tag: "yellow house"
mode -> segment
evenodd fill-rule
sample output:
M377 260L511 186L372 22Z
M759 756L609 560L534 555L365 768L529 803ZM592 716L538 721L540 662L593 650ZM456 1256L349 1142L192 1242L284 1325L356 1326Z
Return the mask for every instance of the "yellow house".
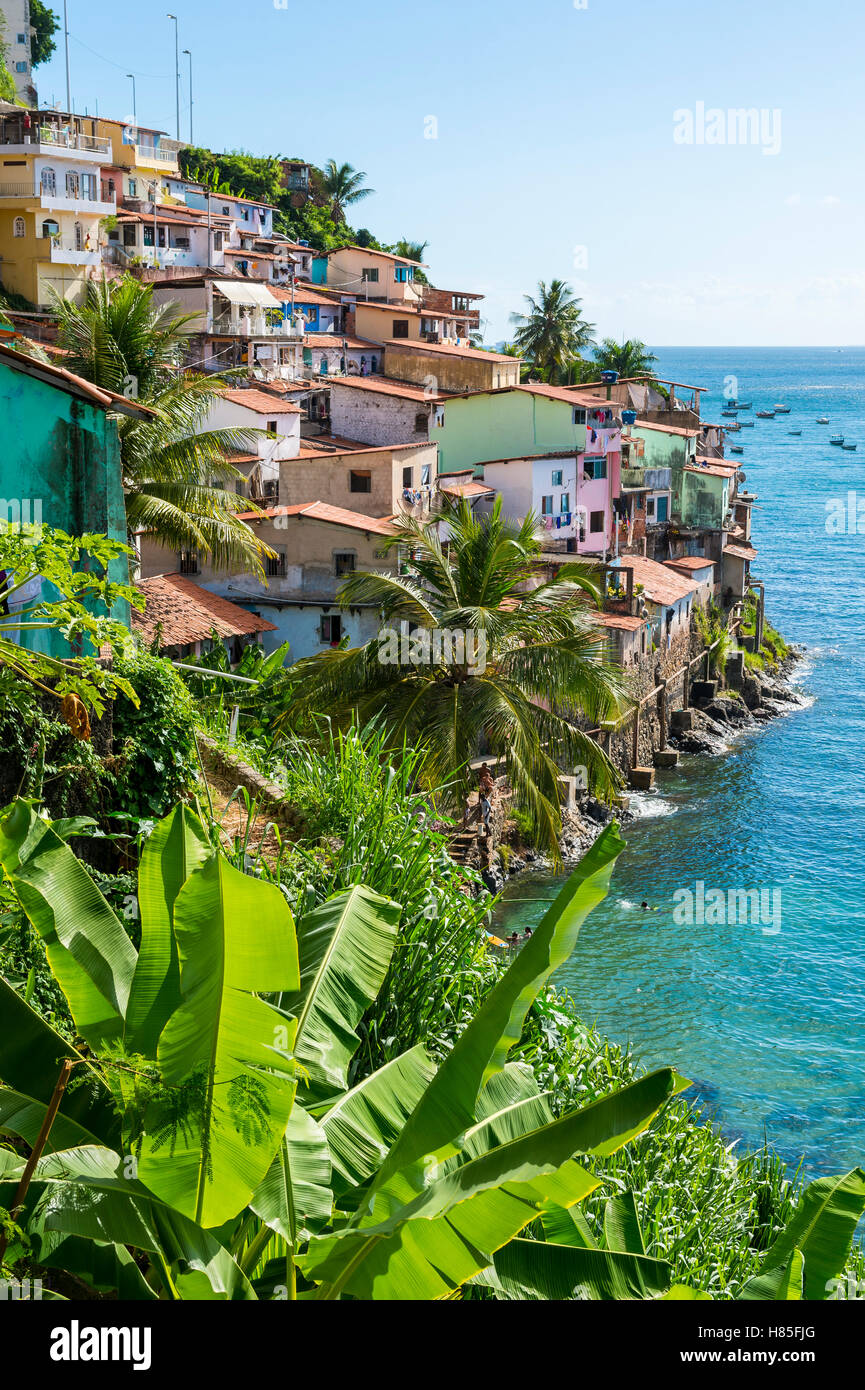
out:
M115 213L117 204L102 185L101 170L111 159L111 141L93 131L95 121L65 113L4 106L0 115L0 281L5 289L21 295L39 307L51 308L53 291L65 298L79 298L88 279L100 272L100 220Z
M151 200L154 188L160 194L168 190L162 180L179 178L179 152L183 144L166 136L165 132L106 118L99 118L94 123L99 136L110 141L112 173L118 196Z
M327 259L327 287L358 294L358 298L411 305L419 304L421 296L414 284L414 272L422 263L376 250L351 245L329 253Z

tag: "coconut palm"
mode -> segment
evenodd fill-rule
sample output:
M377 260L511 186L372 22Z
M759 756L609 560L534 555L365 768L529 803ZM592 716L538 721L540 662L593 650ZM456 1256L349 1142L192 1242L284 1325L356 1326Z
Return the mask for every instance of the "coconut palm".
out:
M348 163L338 164L331 158L324 166L322 181L322 189L330 197L332 219L338 224L345 222L345 208L369 196L375 191L362 185L366 175L364 171L357 171Z
M379 717L385 721L395 748L407 743L424 748L426 774L432 786L450 784L454 796L463 796L471 783L469 762L485 746L493 757L504 761L517 803L531 813L541 841L555 853L561 824L557 778L562 770L586 767L591 788L608 796L619 782L611 762L585 730L618 711L622 690L620 677L607 660L603 630L591 615L599 595L583 565L564 565L553 580L527 590L536 581L542 534L533 515L518 523L503 517L500 498L488 516L477 517L464 499L441 513L451 535L446 552L439 538L437 523L401 516L383 550L411 556L398 573L356 572L338 594L342 606L373 605L382 611L384 627L377 637L360 647L332 650L296 663L297 695L287 720L301 728L317 713L342 723ZM448 651L446 633L466 634L466 651ZM415 630L403 647L393 636L401 626ZM427 647L431 655L416 663L410 652Z
M658 360L641 340L627 339L618 344L613 338L605 338L595 350L596 367L600 370L616 370L621 377L633 377L647 375L654 376L653 364Z
M224 486L242 476L230 461L230 454L249 448L254 432L232 429L204 430L204 424L226 378L181 371L192 315L180 315L174 305L155 304L151 288L126 275L121 281L90 281L81 304L57 298L58 342L65 350L64 366L104 389L135 397L152 412L147 421L123 417L118 424L129 533L147 529L170 550L192 549L208 555L215 563L261 570L261 555L267 552L251 528L237 518L237 494Z
M571 364L585 349L593 346L595 327L584 319L580 300L574 298L571 287L561 280L555 279L548 284L539 281L537 298L528 295L524 296L528 309L527 314L511 314L511 321L518 326L513 342L523 355L531 360L536 370L544 379L553 384L565 378Z

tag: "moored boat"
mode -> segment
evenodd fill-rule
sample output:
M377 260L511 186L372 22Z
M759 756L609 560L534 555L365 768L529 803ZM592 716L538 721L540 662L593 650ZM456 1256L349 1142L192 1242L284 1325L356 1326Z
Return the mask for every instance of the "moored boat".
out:
M775 404L774 409L777 414L784 414L791 413L791 407L787 406L784 404Z
M774 419L776 411L772 410L756 411L756 417L760 419Z
M843 443L841 447L846 451L854 451L858 448L856 443Z
M739 424L741 428L754 428L756 423L752 420L750 421L740 421Z
M737 414L737 407L732 409L725 409L721 411L721 415L725 417L735 417Z
M743 454L744 450L743 446L730 446L729 453L739 455Z
M829 443L833 445L839 446L843 445L844 441L844 435L833 435L829 437Z
M818 417L816 421L819 424L829 424L829 417Z
M789 435L794 436L801 436L803 430L799 429L796 429L788 431Z

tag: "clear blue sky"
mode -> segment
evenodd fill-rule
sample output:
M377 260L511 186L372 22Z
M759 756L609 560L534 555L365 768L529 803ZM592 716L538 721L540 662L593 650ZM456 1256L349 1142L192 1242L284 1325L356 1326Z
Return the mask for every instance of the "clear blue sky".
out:
M848 344L865 342L865 282L862 168L865 104L862 7L773 0L589 0L582 10L570 0L439 0L433 5L288 2L283 10L268 0L174 0L182 47L193 50L196 142L215 148L299 156L321 165L330 156L364 170L376 194L357 207L355 220L383 239L427 239L432 280L442 287L483 292L487 342L509 334L508 316L540 279L562 277L572 284L601 335L637 336L655 345ZM108 0L68 0L74 107L122 118L132 111L128 71L136 72L138 120L175 134L173 25L158 6L137 9ZM780 110L780 153L765 155L760 144L675 143L674 111L696 111L698 101L707 108ZM36 75L41 100L66 99L62 47ZM182 57L182 137L188 137L187 59ZM438 119L438 139L423 138L428 116Z

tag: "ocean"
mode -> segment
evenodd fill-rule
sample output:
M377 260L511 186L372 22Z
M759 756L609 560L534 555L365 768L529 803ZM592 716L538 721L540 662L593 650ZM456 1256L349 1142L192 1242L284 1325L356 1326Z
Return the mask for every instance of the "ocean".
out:
M678 769L658 772L656 791L631 799L639 818L624 831L628 846L616 866L608 899L587 919L574 954L555 979L572 993L583 1018L616 1042L629 1042L646 1065L673 1064L695 1083L691 1093L715 1116L725 1135L750 1148L767 1138L789 1163L811 1176L844 1171L865 1159L865 563L865 348L728 349L656 348L658 376L708 388L702 403L703 419L719 421L725 380L735 376L738 396L759 410L784 401L792 411L727 438L745 446L740 460L748 490L758 495L751 526L760 558L751 568L767 585L767 616L786 638L809 648L794 677L808 704L734 742L716 758L682 758ZM705 889L778 891L778 922L680 925L675 905L701 881ZM541 919L543 904L505 902L497 920L510 931ZM557 880L541 875L519 875L506 886L510 897L548 897ZM837 432L860 445L856 454L829 445L828 435ZM861 534L857 534L856 502L861 499Z

